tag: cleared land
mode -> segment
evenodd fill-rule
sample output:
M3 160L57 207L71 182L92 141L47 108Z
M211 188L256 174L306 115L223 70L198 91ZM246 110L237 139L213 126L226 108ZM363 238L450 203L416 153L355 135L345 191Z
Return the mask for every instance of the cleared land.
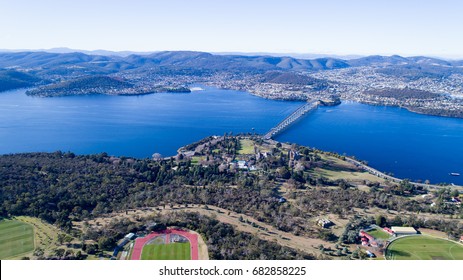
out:
M211 217L225 223L235 226L237 230L257 235L261 239L276 242L281 245L304 251L308 253L319 254L318 246L321 244L327 248L334 244L319 239L297 236L291 233L281 231L272 226L257 220L249 216L210 205L207 205L208 209L204 209L204 205L190 205L187 208L182 205L177 205L172 208L166 205L165 209L157 208L146 208L142 210L129 211L127 215L123 212L110 214L108 217L102 217L87 221L91 226L103 227L109 223L115 218L125 218L134 219L134 216L145 217L157 212L166 213L178 211L195 212ZM199 240L199 259L206 259L207 254L200 255L202 252L207 251L207 247ZM82 222L74 223L78 228L82 228ZM240 222L240 216L248 222ZM257 227L252 226L253 222Z
M377 239L386 240L392 237L393 236L389 234L380 229L375 228L375 229L368 231L367 233Z
M254 148L254 143L252 140L248 139L241 139L240 142L240 149L238 150L238 154L253 154L255 153Z
M141 257L142 260L191 260L191 254L190 245L189 241L184 243L177 243L161 244L157 244L145 245L142 252Z
M14 220L5 220L0 222L0 259L5 259L30 252L34 250L34 231L32 226L26 223L20 221Z
M399 238L391 243L388 247L385 255L387 259L396 260L463 260L463 246L454 242L441 239L423 236L411 236L409 237Z

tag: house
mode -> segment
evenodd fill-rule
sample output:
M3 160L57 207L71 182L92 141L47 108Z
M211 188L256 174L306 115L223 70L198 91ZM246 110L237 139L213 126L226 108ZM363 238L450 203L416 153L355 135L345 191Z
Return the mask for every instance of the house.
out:
M328 228L333 225L334 225L334 223L328 219L324 218L317 220L317 224L323 228Z
M361 237L361 242L363 246L368 246L369 244L369 239L365 237Z
M283 203L287 201L284 197L280 197L282 198L279 198L279 203Z
M363 246L367 246L372 245L370 246L377 247L378 245L378 243L377 243L375 238L364 231L362 229L359 233L359 234L361 237L362 244Z
M377 257L376 256L376 255L368 250L367 249L366 254L371 258Z
M463 236L460 237L460 242L463 243Z
M414 235L419 233L412 227L391 227L392 230L396 236Z
M291 160L298 160L300 157L299 152L294 150L290 150L288 153L288 158Z
M387 227L384 227L383 230L384 231L392 235L395 233L389 228Z
M460 199L457 197L452 197L450 201L455 204L460 205L461 203L461 199Z
M241 160L237 162L239 170L240 169L248 169L246 161L242 160Z

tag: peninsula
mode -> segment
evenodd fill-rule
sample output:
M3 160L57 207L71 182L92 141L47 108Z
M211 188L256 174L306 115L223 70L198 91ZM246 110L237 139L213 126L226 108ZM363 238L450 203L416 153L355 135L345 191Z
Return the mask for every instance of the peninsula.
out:
M0 53L0 91L23 87L32 87L28 94L38 96L54 96L88 94L111 94L115 95L142 94L161 92L189 92L191 85L202 84L219 88L246 91L265 98L288 100L325 99L334 95L341 99L376 105L399 106L414 112L433 115L463 118L463 61L449 61L427 57L371 56L347 60L334 58L300 59L289 57L230 55L218 55L202 52L176 51L166 51L149 54L133 54L126 56L108 56L77 53L50 53L36 52Z

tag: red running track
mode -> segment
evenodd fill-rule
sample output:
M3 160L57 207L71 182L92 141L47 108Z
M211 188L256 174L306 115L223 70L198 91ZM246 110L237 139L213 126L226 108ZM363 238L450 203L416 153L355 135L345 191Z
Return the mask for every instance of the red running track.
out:
M150 233L150 234L142 238L136 238L131 258L133 260L140 260L141 256L142 250L146 243L157 236L164 235L166 236L166 244L170 243L170 234L177 234L183 236L188 239L190 243L191 255L192 260L199 260L198 247L198 235L190 233L186 231L173 229L168 229L163 231Z

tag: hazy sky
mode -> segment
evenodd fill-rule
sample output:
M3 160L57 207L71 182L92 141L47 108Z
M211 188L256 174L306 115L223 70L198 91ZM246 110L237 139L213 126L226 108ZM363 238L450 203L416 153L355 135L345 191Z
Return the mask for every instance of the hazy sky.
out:
M463 1L437 0L432 1L420 0L328 0L310 1L284 0L280 1L226 0L83 0L73 1L57 0L0 0L0 49L36 49L62 47L91 50L98 49L144 51L173 50L193 50L219 52L273 52L296 53L430 55L450 57L463 57Z

